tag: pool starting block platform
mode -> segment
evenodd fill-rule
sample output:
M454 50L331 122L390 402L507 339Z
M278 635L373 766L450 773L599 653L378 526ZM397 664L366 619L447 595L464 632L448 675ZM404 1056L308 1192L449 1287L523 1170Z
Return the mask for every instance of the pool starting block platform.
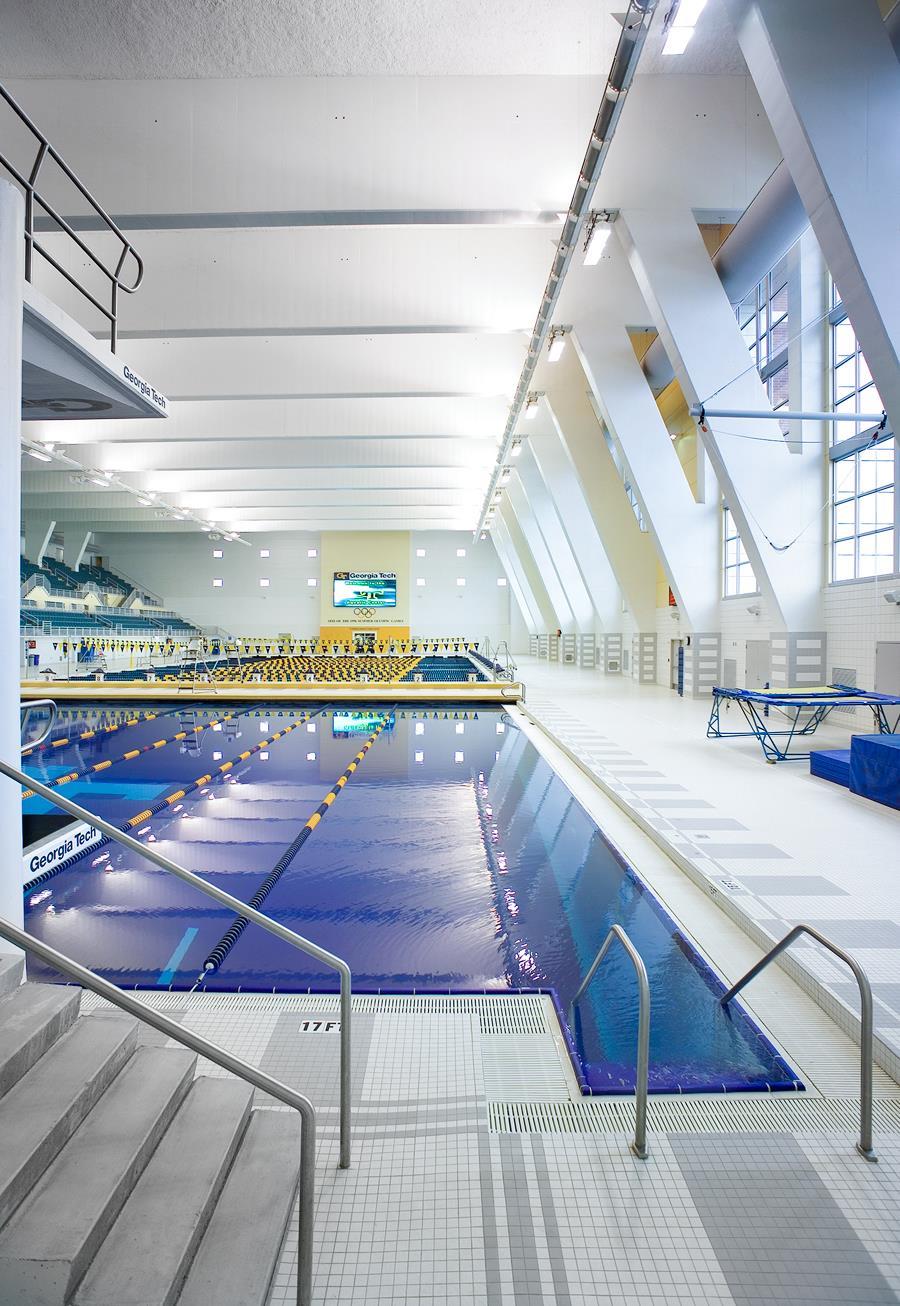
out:
M794 748L795 742L812 735L836 708L870 708L873 717L874 733L888 735L896 734L900 716L892 722L888 713L890 707L900 707L900 695L890 695L837 684L825 686L752 690L716 687L712 690L713 702L707 726L707 738L755 737L759 742L766 761L773 764L779 761L810 758L810 749ZM723 704L726 712L735 704L747 728L728 730L722 723ZM786 729L772 728L783 723Z

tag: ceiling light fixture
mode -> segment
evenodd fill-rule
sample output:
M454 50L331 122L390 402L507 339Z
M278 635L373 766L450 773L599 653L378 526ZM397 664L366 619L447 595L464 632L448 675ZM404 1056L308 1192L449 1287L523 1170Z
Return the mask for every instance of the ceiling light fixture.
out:
M38 450L33 448L25 448L24 452L36 460L44 462L51 462L52 458L50 455L42 450Z
M670 55L682 54L691 40L698 19L706 4L706 0L674 0L665 17L663 29L666 38L663 48L663 54Z
M539 359L553 319L554 311L569 265L579 246L583 224L590 210L593 193L615 134L649 28L659 0L629 0L620 19L620 34L568 209L559 215L562 225L544 292L540 302L520 375L513 396L495 464L484 494L482 519L488 510L501 466L506 462Z
M522 447L522 441L515 441L510 448L510 456L516 458L521 455Z
M585 266L595 266L599 261L611 234L612 229L611 225L615 215L607 210L591 212L583 249Z
M539 406L540 394L536 392L530 392L527 397L524 412L524 418L527 420L533 420L537 415Z
M562 356L565 346L566 328L558 328L554 327L551 331L549 339L547 358L548 363L556 363Z
M109 474L104 472L96 472L92 471L87 473L87 480L91 483L103 488L109 488Z

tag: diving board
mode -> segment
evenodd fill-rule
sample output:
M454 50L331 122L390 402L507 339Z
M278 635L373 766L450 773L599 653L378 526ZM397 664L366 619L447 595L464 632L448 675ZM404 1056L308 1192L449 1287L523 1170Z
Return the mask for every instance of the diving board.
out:
M891 725L886 708L900 706L900 695L892 695L837 684L823 686L758 690L714 687L713 702L707 726L707 738L756 737L768 763L794 759L809 759L810 752L791 748L795 742L813 734L836 708L870 708L873 717L874 733L888 735L896 733L900 718ZM726 712L735 704L748 728L729 730L722 724L722 707ZM775 729L772 725L783 723L786 729Z

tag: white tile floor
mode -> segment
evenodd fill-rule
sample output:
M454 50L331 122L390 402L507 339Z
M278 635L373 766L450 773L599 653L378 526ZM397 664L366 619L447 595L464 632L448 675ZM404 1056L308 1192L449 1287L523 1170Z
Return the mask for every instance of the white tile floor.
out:
M619 1306L697 1303L744 1306L783 1301L841 1306L900 1301L900 1088L879 1108L878 1165L867 1164L853 1149L854 1103L832 1103L819 1099L791 1099L790 1124L779 1097L753 1096L754 1123L724 1109L722 1099L657 1099L651 1112L650 1157L642 1163L627 1150L632 1110L609 1100L581 1100L562 1061L545 1084L552 1111L568 1096L581 1121L542 1118L543 1103L532 1101L511 1124L496 1105L527 1098L528 1059L508 1061L505 1080L487 1072L495 1041L517 1036L492 1033L497 1021L479 1017L481 999L387 999L355 999L354 1154L349 1172L337 1169L336 1033L301 1033L300 1022L316 1008L332 1018L336 999L281 996L152 994L144 995L200 1032L310 1094L319 1107L314 1302L462 1306ZM295 1302L296 1224L291 1222L267 1306ZM511 997L485 1001L542 1004L530 1027L545 1021L545 1032L519 1036L550 1061L556 1053L549 1000ZM383 1067L412 1070L389 1077Z

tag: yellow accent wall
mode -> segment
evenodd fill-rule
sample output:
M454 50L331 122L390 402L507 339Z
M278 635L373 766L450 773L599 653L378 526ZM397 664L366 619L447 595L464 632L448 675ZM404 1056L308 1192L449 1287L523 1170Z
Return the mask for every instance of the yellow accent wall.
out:
M354 629L375 630L377 639L409 639L410 607L410 533L403 531L322 532L320 546L321 576L320 615L320 638L347 641ZM362 618L351 609L335 608L333 604L333 576L335 571L371 571L394 572L397 577L397 607L376 609L373 618Z

